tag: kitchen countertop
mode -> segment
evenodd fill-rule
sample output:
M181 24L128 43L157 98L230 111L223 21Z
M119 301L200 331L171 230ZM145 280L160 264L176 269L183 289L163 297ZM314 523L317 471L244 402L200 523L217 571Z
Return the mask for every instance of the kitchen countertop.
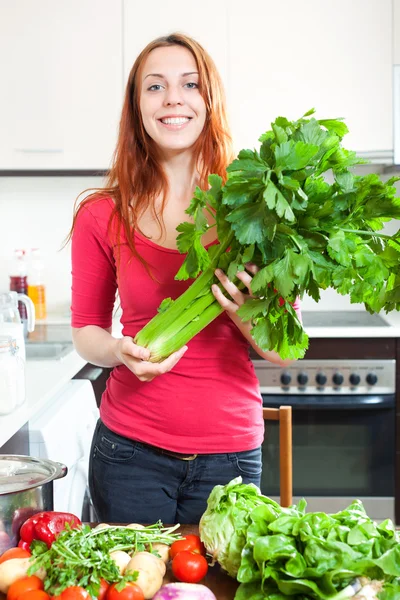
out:
M55 360L27 360L25 365L26 397L26 402L11 414L0 416L0 448L26 423L44 407L87 363L71 346L71 351L62 358ZM59 318L57 322L54 318L39 323L56 324L66 324L70 322L65 318ZM113 333L117 338L120 334L121 328L118 318L113 323Z

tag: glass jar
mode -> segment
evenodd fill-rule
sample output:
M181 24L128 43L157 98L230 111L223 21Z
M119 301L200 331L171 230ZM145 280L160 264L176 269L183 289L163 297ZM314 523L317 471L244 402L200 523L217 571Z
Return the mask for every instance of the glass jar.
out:
M6 415L11 413L20 405L25 401L25 383L24 362L18 354L18 347L15 339L8 336L0 336L0 415Z

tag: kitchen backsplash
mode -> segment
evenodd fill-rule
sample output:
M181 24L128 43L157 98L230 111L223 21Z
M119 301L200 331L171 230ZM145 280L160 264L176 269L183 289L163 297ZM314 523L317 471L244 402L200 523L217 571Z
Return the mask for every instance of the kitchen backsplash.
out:
M74 203L79 193L87 188L101 186L103 181L102 177L2 177L0 183L0 291L7 290L9 285L9 267L14 248L40 248L46 265L47 306L50 313L59 312L64 314L68 313L71 281L70 244L62 249L63 242L71 227ZM318 304L308 297L303 299L303 308L307 310L359 310L359 305L351 305L348 298L339 295L333 290L326 290ZM391 234L397 231L400 226L399 222L393 222L386 227L387 232ZM389 174L381 177L389 177ZM398 191L400 196L400 185Z

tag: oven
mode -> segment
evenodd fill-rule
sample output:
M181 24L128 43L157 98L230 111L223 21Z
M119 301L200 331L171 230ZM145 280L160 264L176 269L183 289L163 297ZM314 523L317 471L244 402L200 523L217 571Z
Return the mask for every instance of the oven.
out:
M370 350L374 345L374 340L358 340L356 353L354 340L311 340L307 357L286 367L280 367L252 356L259 382L264 406L272 407L291 405L293 412L293 494L295 503L305 497L309 511L335 512L346 507L356 498L362 501L369 516L377 520L390 518L395 522L396 452L396 357L375 358ZM262 450L263 469L261 487L263 493L275 499L279 499L279 424L267 421ZM384 341L377 339L374 346L383 346ZM383 354L377 349L376 355Z

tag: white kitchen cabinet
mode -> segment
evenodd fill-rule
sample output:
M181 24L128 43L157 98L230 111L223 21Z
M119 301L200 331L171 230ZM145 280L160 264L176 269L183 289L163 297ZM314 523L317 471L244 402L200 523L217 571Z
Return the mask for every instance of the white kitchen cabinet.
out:
M122 68L122 5L114 0L40 0L36 2L29 0L0 0L0 77L1 84L0 105L0 170L59 170L108 169L115 144L123 91Z
M150 2L142 2L138 0L124 0L124 71L125 81L127 81L131 68L137 56L146 45L155 38L177 32L184 33L194 38L204 47L214 60L226 87L227 84L228 49L226 24L228 0L204 0L200 3L184 0L174 0L166 2L165 0L154 0Z
M400 0L393 0L393 37L394 35L393 42L393 60L394 64L400 65Z
M270 128L270 124L279 114L295 120L313 106L317 109L316 118L344 117L350 131L343 141L346 147L368 155L378 161L382 157L387 162L393 151L393 102L392 98L393 78L393 29L392 0L338 0L329 3L317 0L274 2L252 0L244 6L242 0L230 0L228 14L229 70L228 74L231 120L236 148L254 147L260 134Z

